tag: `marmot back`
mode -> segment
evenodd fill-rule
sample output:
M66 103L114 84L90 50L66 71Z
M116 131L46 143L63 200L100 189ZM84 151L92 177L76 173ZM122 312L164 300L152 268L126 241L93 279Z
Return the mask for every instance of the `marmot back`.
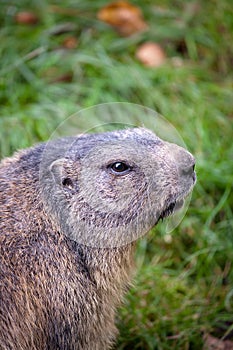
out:
M91 350L110 349L118 333L114 324L115 311L129 285L133 269L133 256L136 240L149 231L160 219L169 215L183 200L192 189L195 182L194 159L191 154L178 146L163 141L146 129L136 128L97 134L83 135L42 144L15 154L12 158L6 158L0 164L0 350L7 350Z

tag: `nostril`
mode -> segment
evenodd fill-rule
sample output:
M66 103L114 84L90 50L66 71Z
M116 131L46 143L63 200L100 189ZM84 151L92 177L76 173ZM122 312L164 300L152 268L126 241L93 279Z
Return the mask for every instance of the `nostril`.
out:
M187 167L182 170L182 173L185 175L192 176L194 172L195 168L195 163L191 166Z

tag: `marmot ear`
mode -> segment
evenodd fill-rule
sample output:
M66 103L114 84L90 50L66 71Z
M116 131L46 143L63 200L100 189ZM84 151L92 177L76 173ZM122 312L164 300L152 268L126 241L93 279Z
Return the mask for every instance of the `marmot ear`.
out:
M67 161L65 158L61 158L52 162L49 167L49 170L52 175L53 179L56 184L61 184L62 182L62 178L64 178L65 174L65 165Z
M77 184L75 184L75 181L67 172L68 167L71 165L70 161L64 158L60 158L52 162L49 168L50 173L52 174L53 180L55 183L64 189L69 191L73 193L78 191L77 190Z

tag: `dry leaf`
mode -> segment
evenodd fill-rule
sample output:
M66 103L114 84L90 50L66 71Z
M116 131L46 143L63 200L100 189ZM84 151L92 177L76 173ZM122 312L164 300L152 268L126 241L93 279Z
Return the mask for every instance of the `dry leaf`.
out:
M147 29L148 27L145 21L144 21L142 13L140 9L126 1L117 1L112 3L111 3L99 10L97 15L98 19L107 23L115 28L121 35L125 36L129 36L136 33L141 32Z
M71 73L67 73L56 77L49 82L52 83L62 83L71 82L73 78L73 74Z
M66 37L63 41L62 45L67 49L73 49L77 48L78 44L78 41L76 37L72 36L67 36L69 37Z
M209 334L205 334L204 339L204 343L203 350L233 350L233 342L228 340L222 340L215 337Z
M136 56L140 62L141 61L144 65L151 67L157 67L161 65L165 62L166 56L164 51L161 46L155 43L151 42L146 42L139 47L136 52Z
M23 12L18 12L15 17L15 21L19 24L34 25L38 23L39 19L36 14L30 11L21 11Z
M63 83L70 82L73 80L73 76L72 72L62 72L60 68L55 66L45 69L42 73L42 78L45 79L46 82L50 84L57 83Z

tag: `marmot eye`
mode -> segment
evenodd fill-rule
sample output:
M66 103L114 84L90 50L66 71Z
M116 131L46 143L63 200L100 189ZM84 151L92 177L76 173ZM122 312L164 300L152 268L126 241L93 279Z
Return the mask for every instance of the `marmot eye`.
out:
M113 173L118 174L123 174L127 173L130 169L130 166L123 162L116 162L109 165L109 166Z
M65 187L69 188L69 189L73 188L73 183L71 179L69 178L64 178L62 181L62 185Z

